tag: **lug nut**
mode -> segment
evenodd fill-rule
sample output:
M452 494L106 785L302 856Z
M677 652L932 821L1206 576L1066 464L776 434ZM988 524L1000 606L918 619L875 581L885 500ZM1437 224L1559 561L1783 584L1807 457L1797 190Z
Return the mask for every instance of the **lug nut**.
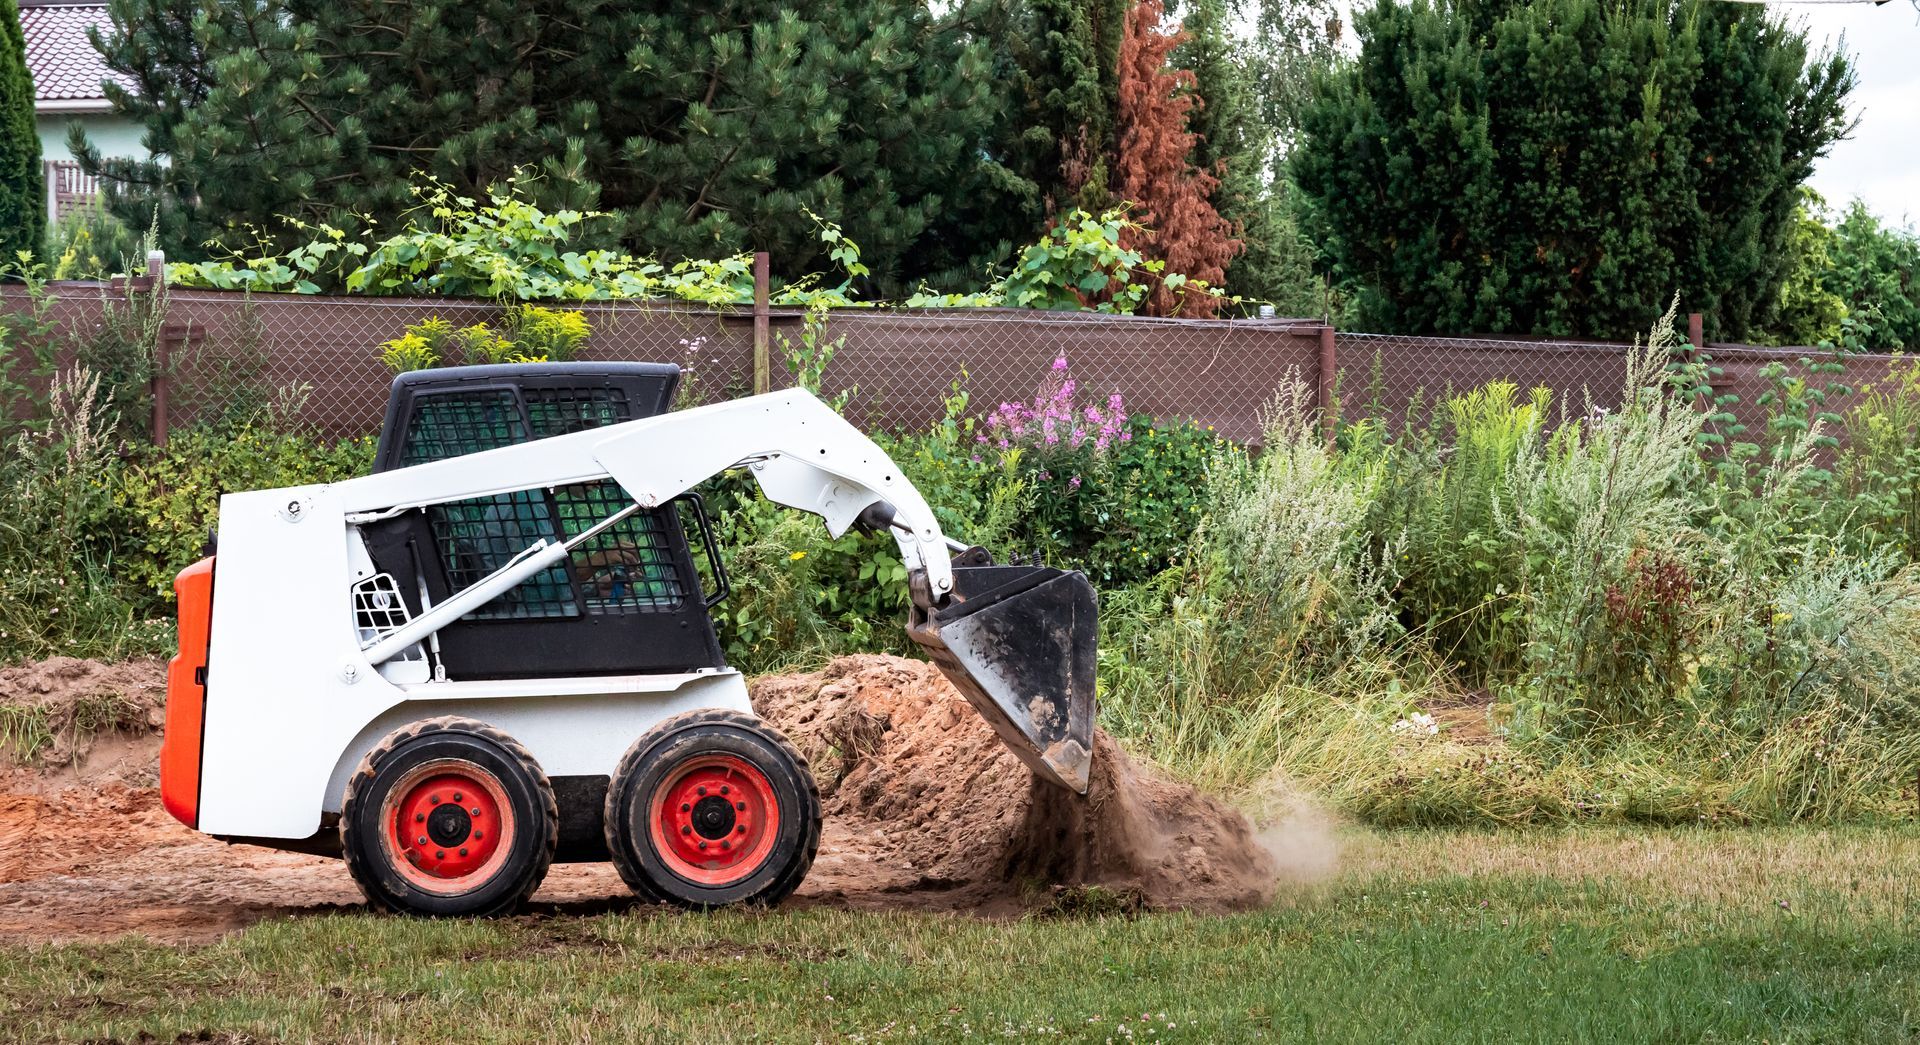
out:
M745 825L736 825L736 833L741 834L745 834L747 829Z
M438 860L444 860L446 855L444 851L436 851L435 858Z
M708 843L704 840L698 843L699 849L704 850L708 847Z
M735 804L737 810L744 811L746 808L746 803L743 801L737 801Z
M458 855L465 858L468 854L468 849L462 848L458 851Z
M456 792L453 796L453 802L458 803L462 801L463 797L461 793Z
M477 840L484 838L484 832L475 830L473 837Z
M424 822L425 818L424 813L416 813L416 822Z
M428 801L432 804L439 804L440 800L438 794L431 794Z
M693 831L689 825L683 825L680 832L684 835L688 835Z
M720 789L720 795L726 795L730 793L729 786L723 785Z
M689 812L692 806L688 803L682 803L680 807L680 812Z
M428 840L426 836L420 836L417 841L420 846L424 846L428 844Z
M482 815L482 811L480 807L474 807L471 811L471 815L474 817L478 817Z
M703 785L698 787L697 788L697 794L703 796L707 795L707 788Z
M720 843L722 850L730 850L730 842L725 840Z

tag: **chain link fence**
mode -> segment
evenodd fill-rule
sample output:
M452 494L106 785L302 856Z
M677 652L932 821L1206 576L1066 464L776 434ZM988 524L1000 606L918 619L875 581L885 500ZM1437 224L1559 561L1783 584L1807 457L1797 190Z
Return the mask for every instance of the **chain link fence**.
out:
M1536 386L1552 389L1560 409L1578 415L1591 408L1617 409L1624 391L1630 345L1615 343L1365 334L1340 331L1336 337L1337 392L1342 414L1347 418L1378 417L1395 433L1430 423L1436 405L1452 395L1497 382L1513 383L1523 396Z
M1498 381L1553 390L1562 411L1571 415L1620 405L1630 346L1623 343L1336 333L1328 344L1319 322L1282 319L1190 320L994 309L946 310L841 309L828 314L817 340L834 348L821 380L824 393L851 392L848 415L867 428L915 429L939 419L956 387L970 394L969 413L984 414L1003 402L1031 400L1057 359L1066 359L1082 395L1096 402L1120 393L1130 412L1194 420L1240 441L1258 439L1264 410L1288 381L1301 381L1348 418L1379 417L1396 430L1430 421L1434 407L1448 395ZM459 327L483 322L498 329L507 311L497 303L448 299L248 295L174 288L167 293L163 345L171 426L177 427L273 407L332 439L376 433L393 375L380 360L380 344L433 316ZM763 353L756 346L756 310L709 310L659 303L577 303L593 330L582 359L668 361L684 367L687 400L704 402L752 393L761 366L774 390L795 383L783 360L809 336L801 311L761 309L768 332ZM1819 350L1710 345L1715 391L1754 440L1765 432L1769 364L1796 364ZM77 345L101 328L102 309L125 306L126 290L97 284L54 284L52 316L62 338ZM1894 370L1913 366L1905 356L1850 356L1832 391L1825 408L1843 411ZM0 307L26 308L20 287L0 288Z
M1057 359L1065 358L1082 393L1100 400L1118 392L1131 411L1201 421L1242 440L1257 435L1261 408L1291 371L1313 381L1318 325L1282 320L1193 321L1012 310L844 310L830 312L815 337L833 353L822 374L822 393L849 392L849 415L866 427L912 429L938 420L956 387L970 394L970 411L988 411L1001 402L1030 399ZM172 291L168 313L179 335L171 368L176 424L212 417L269 396L297 395L300 420L335 438L377 431L392 374L379 360L379 344L434 316L459 327L484 322L498 329L506 311L493 303L434 299L246 296L202 291ZM593 328L581 359L669 361L683 367L686 398L698 403L752 393L757 372L753 313L634 303L575 304ZM782 389L796 383L783 360L809 337L803 312L768 310L768 387Z

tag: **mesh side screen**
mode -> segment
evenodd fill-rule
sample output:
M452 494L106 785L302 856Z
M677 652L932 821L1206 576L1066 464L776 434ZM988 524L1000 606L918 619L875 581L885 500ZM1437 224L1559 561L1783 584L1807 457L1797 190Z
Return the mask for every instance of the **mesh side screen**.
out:
M467 392L455 392L418 396L413 401L402 451L402 465L407 466L441 460L527 441L526 429L512 390L498 389Z
M677 565L665 511L647 511L631 516L574 549L571 561L588 613L618 613L677 608L686 595L686 585ZM630 503L624 491L612 480L555 489L554 497L564 531L572 537Z
M539 538L558 539L544 498L538 490L511 493L434 505L426 514L446 570L450 589L458 592L498 569ZM505 389L437 393L417 396L412 404L401 455L403 466L437 461L528 441L527 429L513 391ZM554 566L467 615L467 619L499 619L576 616L580 613L563 567Z
M450 589L460 591L506 565L513 557L541 538L554 542L560 538L542 491L527 490L437 505L428 509L428 518L447 573ZM579 616L580 610L565 568L557 563L467 615L466 619L508 619Z
M566 434L617 423L632 419L631 408L624 388L527 388L522 392L535 439Z
M677 608L688 588L677 568L664 512L637 513L574 550L571 577L565 564L545 570L466 616L467 620L487 620L577 617L583 612L601 614ZM540 388L522 390L526 420L511 390L436 393L415 398L402 453L403 464L412 465L631 420L631 406L623 388ZM536 540L559 541L580 534L630 502L618 484L608 480L551 490L531 490L447 503L430 508L427 515L453 591L461 591L503 566ZM577 577L581 591L576 598L573 582Z

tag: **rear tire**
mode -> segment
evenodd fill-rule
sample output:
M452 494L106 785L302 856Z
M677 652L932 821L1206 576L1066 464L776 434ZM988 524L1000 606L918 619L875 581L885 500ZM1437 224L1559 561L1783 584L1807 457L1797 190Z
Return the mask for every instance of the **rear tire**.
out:
M605 813L606 845L612 861L629 887L646 900L702 909L738 904L773 906L792 893L806 875L818 849L821 821L818 790L805 759L781 733L753 715L709 708L679 715L660 723L632 745L620 761L609 789Z
M347 868L370 902L389 910L426 916L490 916L514 910L537 888L549 868L556 848L559 817L550 781L529 752L505 733L477 721L443 716L414 723L388 735L363 758L346 787L340 827Z

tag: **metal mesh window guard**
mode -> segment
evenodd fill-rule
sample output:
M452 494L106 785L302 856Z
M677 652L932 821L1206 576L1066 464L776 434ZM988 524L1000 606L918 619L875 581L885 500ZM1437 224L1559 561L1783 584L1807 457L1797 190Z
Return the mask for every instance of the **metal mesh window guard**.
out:
M435 394L416 398L408 421L402 453L402 466L432 462L527 441L527 430L513 392L505 389Z
M543 491L525 490L511 493L438 505L428 508L428 518L452 591L461 591L503 567L537 540L560 540ZM564 566L555 564L467 615L467 619L513 619L578 616L581 611Z
M614 613L676 608L687 593L669 537L670 510L637 513L577 547L570 560L588 613ZM553 493L563 528L571 538L628 504L627 493L615 483L610 481L557 488Z
M566 434L630 420L632 415L624 388L530 388L522 391L534 439Z
M681 577L668 536L672 519L662 510L633 515L575 549L567 564L545 570L466 616L469 620L555 618L676 608L686 594L686 580ZM415 398L401 458L410 465L501 447L532 439L567 434L631 419L631 405L620 388L524 388L525 419L513 391L502 389L430 394ZM500 568L537 540L560 541L578 535L626 505L629 499L617 483L609 480L548 490L530 490L447 503L429 508L427 516L453 591L460 591Z

